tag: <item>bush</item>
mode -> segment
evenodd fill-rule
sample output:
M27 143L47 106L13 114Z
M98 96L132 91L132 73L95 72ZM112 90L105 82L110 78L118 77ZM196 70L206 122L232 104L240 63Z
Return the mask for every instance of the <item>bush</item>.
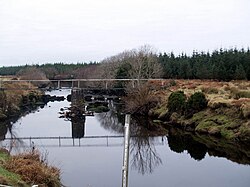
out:
M193 110L194 112L198 112L206 108L208 103L208 102L204 94L205 93L199 92L197 92L190 96L190 97L187 102L187 106L186 104L187 110Z
M172 93L171 93L168 99L167 107L170 113L171 112L176 112L180 113L183 112L183 111L185 107L186 97L183 91L177 91Z

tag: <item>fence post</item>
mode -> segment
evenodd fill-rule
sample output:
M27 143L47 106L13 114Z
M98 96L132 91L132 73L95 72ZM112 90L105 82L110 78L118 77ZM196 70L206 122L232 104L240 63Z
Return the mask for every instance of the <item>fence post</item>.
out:
M130 127L129 129L130 124L130 120L131 116L128 114L126 114L125 119L124 136L124 152L123 159L122 176L122 187L128 187L128 173L129 157L129 148L130 132Z

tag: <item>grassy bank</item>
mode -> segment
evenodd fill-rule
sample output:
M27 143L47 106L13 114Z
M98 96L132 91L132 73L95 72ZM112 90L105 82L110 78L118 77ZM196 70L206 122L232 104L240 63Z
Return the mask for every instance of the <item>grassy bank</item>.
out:
M42 92L38 90L35 86L27 82L14 82L10 83L6 82L1 85L0 96L0 120L4 120L13 116L18 116L25 107L29 105L35 105L39 100L42 94ZM7 79L6 76L5 79Z
M26 187L36 184L40 186L49 186L54 187L61 186L60 181L60 170L54 167L48 166L46 158L37 151L26 152L21 154L11 156L5 149L0 149L0 184L8 185L13 186L22 186ZM18 119L21 116L25 114L25 112L35 109L40 105L42 99L44 99L42 92L38 90L35 86L25 82L21 82L15 83L16 82L9 83L5 83L1 85L3 89L0 90L0 120L2 123L0 124L1 130L6 128L5 122L11 124L10 121ZM7 131L2 133L4 134L8 131Z
M164 126L168 125L183 129L187 131L191 131L225 138L225 139L238 141L245 141L250 142L250 81L237 81L225 82L197 80L167 80L165 81L152 81L150 85L161 87L161 91L156 91L150 92L151 96L146 98L152 98L145 102L144 106L154 106L149 109L147 114L159 122L159 119ZM170 94L177 91L182 91L185 95L186 98L182 98L187 100L195 93L203 93L207 100L207 106L201 110L190 113L188 110L184 112L178 110L173 112L167 107ZM152 105L152 100L155 104ZM185 105L184 108L188 106Z
M2 149L0 151L0 184L15 186L22 186L27 187L35 184L41 186L46 186L57 187L61 186L60 179L60 170L54 167L48 166L46 161L41 154L37 151L33 151L20 154L13 156L11 156L6 150Z

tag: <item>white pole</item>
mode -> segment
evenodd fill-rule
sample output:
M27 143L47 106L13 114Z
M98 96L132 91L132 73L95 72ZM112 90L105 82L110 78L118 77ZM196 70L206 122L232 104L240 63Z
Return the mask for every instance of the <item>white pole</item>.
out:
M128 187L128 173L129 157L129 147L130 133L129 129L130 124L130 120L131 116L128 114L126 114L125 118L124 137L124 152L123 159L122 176L122 187Z

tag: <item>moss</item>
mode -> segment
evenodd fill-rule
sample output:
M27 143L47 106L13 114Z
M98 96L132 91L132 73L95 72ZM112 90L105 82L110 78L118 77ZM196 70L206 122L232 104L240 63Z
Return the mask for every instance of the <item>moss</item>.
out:
M236 134L231 130L227 130L226 128L221 128L221 133L222 137L223 137L227 139L232 139L236 138Z
M199 115L196 115L194 120L197 120L198 124L195 129L195 131L204 133L213 134L211 135L219 134L223 137L227 139L233 139L237 137L238 128L241 126L239 122L238 123L236 118L236 120L225 115L216 115L209 117L206 118L200 121L198 120L202 119L201 117L203 116Z
M191 120L195 121L193 122L202 121L200 120L204 119L205 115L206 117L206 112L204 111L200 111L202 112L195 113L192 118Z

